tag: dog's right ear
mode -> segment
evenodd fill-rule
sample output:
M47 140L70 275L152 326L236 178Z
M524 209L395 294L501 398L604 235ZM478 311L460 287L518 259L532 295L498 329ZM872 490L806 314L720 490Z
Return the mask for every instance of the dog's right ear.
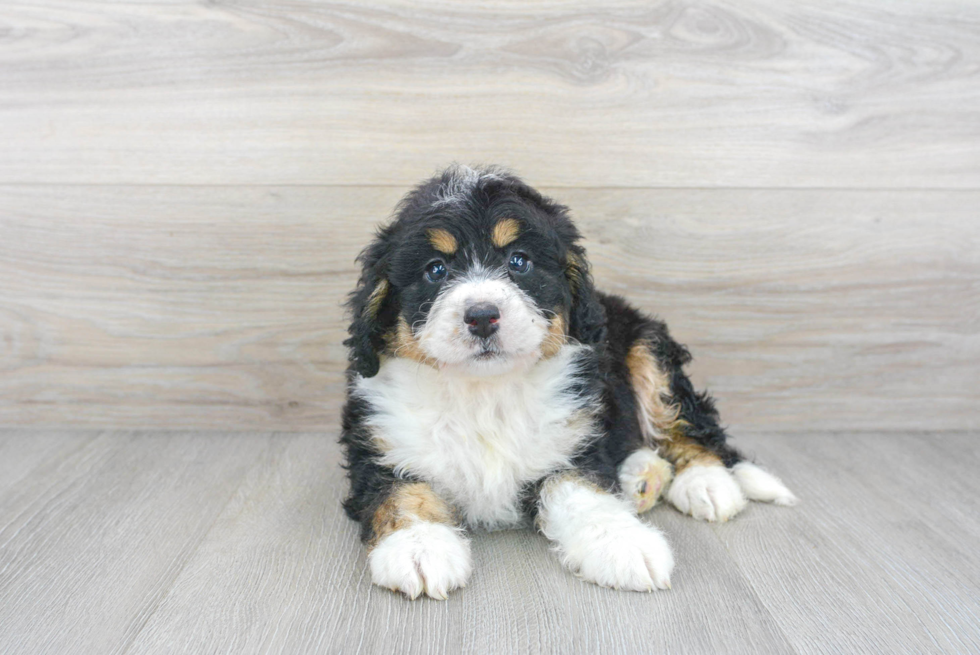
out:
M352 315L352 321L348 329L350 336L344 343L349 348L349 360L354 371L365 377L372 377L377 374L380 366L379 355L384 347L384 333L393 321L397 311L386 274L392 241L390 227L379 231L374 241L360 253L357 259L362 268L357 287L350 295L347 305Z

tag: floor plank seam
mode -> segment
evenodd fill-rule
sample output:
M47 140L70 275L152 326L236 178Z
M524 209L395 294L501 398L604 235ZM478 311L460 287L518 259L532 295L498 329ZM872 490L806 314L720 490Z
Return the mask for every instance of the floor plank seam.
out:
M786 643L792 648L792 652L796 655L802 655L777 619L772 613L769 607L764 601L752 580L736 560L727 544L717 532L717 525L712 525L710 531L728 557L730 564L739 574L751 590L752 596L757 602L759 608L765 612L765 616L769 618L774 628L784 639Z
M119 655L130 655L132 648L155 614L170 595L181 576L214 529L228 507L242 488L252 472L261 465L263 460L267 457L279 433L268 433L270 438L269 444L257 455L255 460L242 474L238 482L221 504L213 519L206 529L202 531L195 544L189 549L184 559L174 573L169 582L165 591L161 593L143 619L128 641L122 645L118 651Z

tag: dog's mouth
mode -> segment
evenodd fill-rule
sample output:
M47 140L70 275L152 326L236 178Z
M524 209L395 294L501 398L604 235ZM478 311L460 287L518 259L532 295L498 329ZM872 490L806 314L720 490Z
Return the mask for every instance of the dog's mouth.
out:
M483 361L496 359L502 357L503 355L500 351L493 349L483 349L482 351L473 356L473 358L479 361Z

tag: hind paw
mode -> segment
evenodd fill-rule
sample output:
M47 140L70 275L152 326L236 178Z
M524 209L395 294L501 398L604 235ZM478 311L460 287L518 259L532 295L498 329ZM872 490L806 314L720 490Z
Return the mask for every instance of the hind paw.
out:
M749 462L740 462L733 467L732 472L734 477L745 496L751 500L762 502L770 502L777 505L790 506L797 504L798 499L783 483L778 477Z

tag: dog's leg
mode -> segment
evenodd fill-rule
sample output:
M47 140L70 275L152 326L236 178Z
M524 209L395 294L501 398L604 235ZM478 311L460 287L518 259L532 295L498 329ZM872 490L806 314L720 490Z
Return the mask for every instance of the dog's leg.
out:
M670 587L670 575L675 563L668 543L658 529L640 522L629 502L603 490L575 473L560 473L543 482L539 493L537 523L544 535L555 543L563 564L580 577L602 586L635 591L651 591L655 588L666 589Z
M451 508L424 482L399 482L392 486L391 491L375 510L371 519L371 533L368 558L373 582L380 586L403 592L413 600L424 592L434 599L445 599L449 591L465 585L472 571L470 545L453 518Z
M648 336L634 341L625 360L637 402L637 413L644 439L674 466L674 479L667 492L667 499L678 509L697 518L712 521L726 521L744 509L750 499L786 505L795 503L796 498L777 478L748 462L743 461L741 455L727 443L727 435L719 423L718 414L710 397L703 393L697 393L683 369L690 356L684 348L672 340L662 324L651 321L647 324ZM624 479L625 464L647 449L641 449L628 458L621 469L621 482L625 491L633 491L626 483L636 480Z
M665 326L650 322L647 329L661 332L647 339L640 339L633 343L626 358L631 384L636 397L640 427L647 443L658 448L659 453L674 466L674 479L667 493L668 500L678 509L697 518L724 521L741 511L746 505L745 496L725 465L739 461L739 455L727 446L725 433L716 421L717 415L709 398L696 393L682 369L685 351L668 337ZM733 461L725 462L723 456L729 457Z

